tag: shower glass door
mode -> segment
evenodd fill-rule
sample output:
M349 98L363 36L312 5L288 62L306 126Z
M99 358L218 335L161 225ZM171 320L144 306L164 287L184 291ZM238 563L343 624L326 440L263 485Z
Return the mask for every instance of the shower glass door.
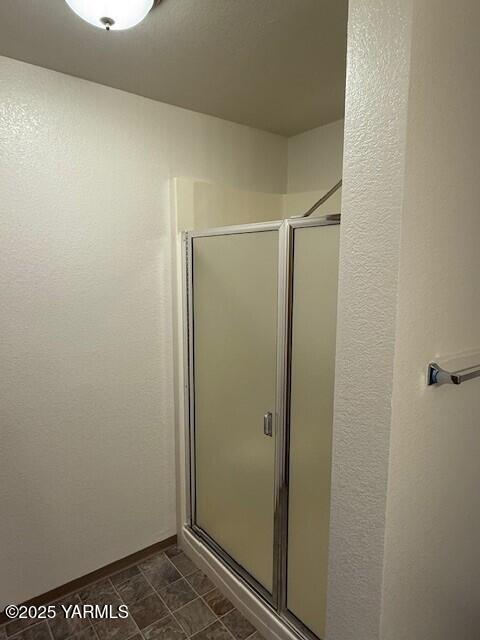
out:
M189 233L190 308L190 400L192 475L192 526L238 570L247 574L247 578L267 599L272 592L273 568L276 402L279 223L200 233Z
M339 225L319 225L315 220L292 225L293 259L291 337L291 370L288 526L287 579L287 611L306 628L320 638L324 638L328 553L330 502L330 489L335 359L339 232Z

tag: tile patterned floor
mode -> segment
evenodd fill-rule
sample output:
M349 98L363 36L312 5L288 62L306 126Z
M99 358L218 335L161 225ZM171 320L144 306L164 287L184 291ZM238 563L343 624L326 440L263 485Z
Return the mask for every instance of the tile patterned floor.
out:
M96 620L68 619L59 615L49 620L13 620L0 627L0 640L187 640L263 640L259 633L179 548L173 546L115 574L93 583L53 604L93 604L118 606L124 604L128 605L130 616L125 619L102 619Z

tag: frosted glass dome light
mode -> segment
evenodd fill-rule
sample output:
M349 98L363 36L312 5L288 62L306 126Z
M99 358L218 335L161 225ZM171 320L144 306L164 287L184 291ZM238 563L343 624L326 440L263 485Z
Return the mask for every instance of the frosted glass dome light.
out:
M67 3L76 14L89 23L99 28L110 30L122 30L131 28L141 22L146 16L154 4L154 0L66 0Z

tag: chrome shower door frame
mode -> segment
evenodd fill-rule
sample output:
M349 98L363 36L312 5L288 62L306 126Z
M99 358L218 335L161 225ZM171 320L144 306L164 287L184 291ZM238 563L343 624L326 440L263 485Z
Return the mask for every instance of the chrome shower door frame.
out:
M277 558L273 556L273 587L271 593L219 545L196 523L195 450L195 434L194 327L193 310L194 286L193 243L196 238L273 231L279 233L279 258L277 266L277 304L278 308L277 321L277 337L279 333L279 327L282 322L281 311L284 307L282 274L285 270L282 263L283 252L281 250L284 225L282 220L265 223L256 223L215 228L202 231L186 232L182 233L184 289L184 360L185 382L185 413L187 426L186 467L188 473L187 484L187 525L193 533L258 595L271 606L275 607L278 601L277 586ZM283 432L283 417L281 405L281 396L278 392L279 378L283 368L280 364L283 357L277 338L276 369L275 418L275 465L274 502L274 550L276 546L278 531L278 515L279 493L277 464L279 432Z
M184 366L185 416L186 427L185 466L187 473L187 521L186 526L201 542L230 568L256 595L261 597L286 625L301 637L311 640L318 640L317 636L290 612L287 607L288 500L290 408L291 332L293 304L294 238L295 228L338 225L340 221L321 218L297 218L273 222L230 226L182 233ZM195 455L195 408L193 296L193 242L195 238L256 232L277 231L279 235L278 270L278 295L276 373L275 436L274 529L273 568L273 588L271 594L207 534L196 524Z
M284 288L285 312L284 333L282 337L285 369L283 374L284 384L284 408L283 439L279 454L282 458L277 460L277 465L281 468L279 480L280 487L281 505L279 512L279 537L280 543L276 551L278 555L278 582L277 591L279 595L277 603L277 612L280 618L284 622L301 637L310 640L319 640L318 636L290 611L287 606L288 533L289 470L290 436L291 380L292 356L292 330L294 285L295 230L301 228L340 225L340 220L326 217L310 218L288 218L284 222L285 243L284 248L285 279Z

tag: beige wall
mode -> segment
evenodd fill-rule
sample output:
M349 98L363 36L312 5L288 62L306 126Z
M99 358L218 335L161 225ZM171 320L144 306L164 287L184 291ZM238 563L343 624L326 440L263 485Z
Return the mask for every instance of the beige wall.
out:
M328 594L327 599L327 640L375 640L379 639L382 592L383 559L393 378L394 345L396 325L397 281L403 197L407 103L409 74L410 20L409 3L402 0L350 0L346 100L341 234L332 474L332 492Z
M178 230L198 230L224 226L280 220L301 214L307 211L325 192L321 190L287 194L267 193L247 191L219 184L214 184L186 178L175 178L173 188L173 192L176 205ZM319 216L341 212L341 189L323 205L312 215Z
M405 188L398 293L397 332L395 354L393 408L385 554L382 639L471 640L480 636L480 380L472 380L459 387L426 388L424 375L427 361L480 348L480 184L477 173L480 166L480 40L478 36L480 5L477 0L453 3L448 0L419 0L414 3Z
M176 180L176 192L178 229L204 229L210 227L275 220L303 214L335 184L342 176L344 121L340 120L308 131L287 139L287 193L282 194L240 190L223 184L211 184L188 178ZM341 212L341 188L312 215L318 216Z
M288 193L311 191L326 191L339 181L342 176L343 150L344 120L340 120L292 137L288 139L288 182L287 187Z
M344 121L340 120L288 138L287 143L287 192L282 194L246 190L219 183L212 184L190 178L177 178L174 187L177 210L177 225L179 230L202 229L228 225L243 224L275 220L303 214L341 178L342 170ZM341 188L330 199L315 212L315 216L341 212Z
M175 533L175 510L172 321L172 252L170 220L170 178L183 175L254 191L277 193L286 191L286 139L0 57L0 243L1 374L0 459L0 606L32 597Z
M429 360L477 349L480 345L478 274L480 270L478 243L480 232L478 165L480 160L478 114L480 103L478 22L480 7L475 0L453 3L446 0L350 0L349 31L338 337L327 640L472 640L478 637L480 590L480 515L478 504L480 482L479 381L472 380L459 387L426 388L424 371Z
M284 218L304 213L332 187L342 178L344 121L340 120L305 132L288 139L288 166L287 193L284 197ZM341 199L342 189L339 189L326 203L317 209L315 216L341 212Z
M177 178L174 182L174 191L175 195L178 230L198 230L231 225L244 224L277 220L283 218L284 202L284 195L277 193L266 193L243 190L222 184L214 184L187 178Z

